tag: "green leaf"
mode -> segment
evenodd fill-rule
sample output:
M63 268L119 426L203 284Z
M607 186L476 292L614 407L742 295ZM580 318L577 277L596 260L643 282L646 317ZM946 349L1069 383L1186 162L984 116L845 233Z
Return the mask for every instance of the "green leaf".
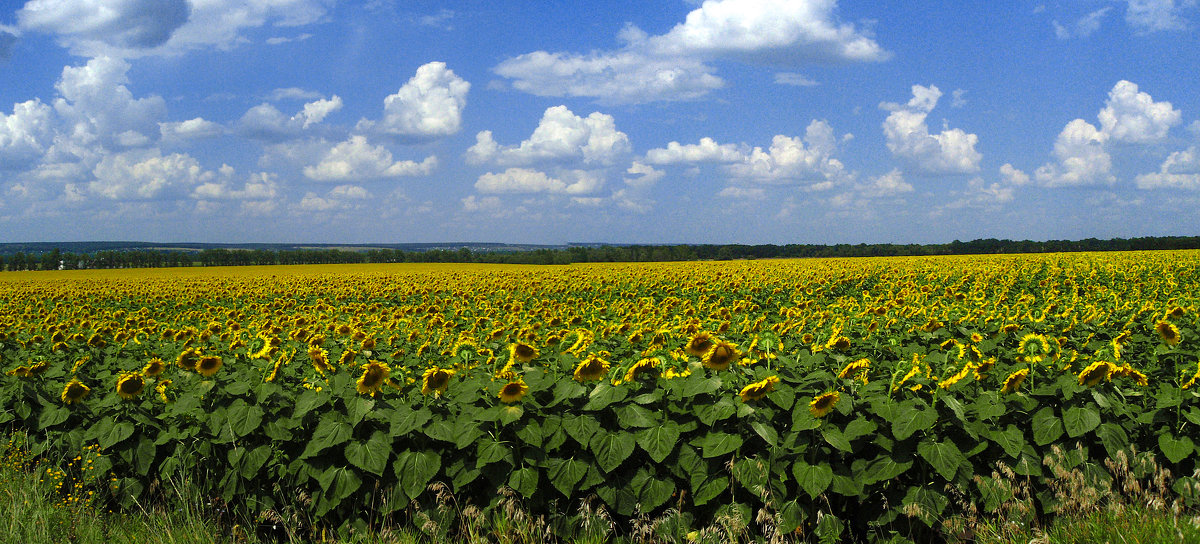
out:
M754 432L771 446L776 446L778 443L778 433L768 421L757 420L750 423L750 425Z
M406 434L425 425L431 418L432 414L428 409L424 408L413 410L405 409L401 408L393 411L390 420L390 433L391 437L396 438Z
M1158 438L1159 448L1171 463L1177 464L1191 455L1195 452L1195 446L1191 438L1184 436L1177 438L1168 432L1162 432Z
M339 445L349 440L352 434L352 428L349 424L333 419L321 419L300 458L307 458L317 454L327 448Z
M717 431L710 431L698 444L702 450L702 456L705 458L711 458L727 454L736 450L742 445L743 441L742 437L738 435Z
M912 511L915 517L930 527L936 527L936 523L942 519L941 514L950 500L940 493L923 486L914 486L909 488L905 496L902 500L902 504L906 511Z
M749 491L756 496L761 496L766 490L769 473L768 463L764 460L756 456L756 457L738 459L734 463L732 472L736 480Z
M1117 453L1127 449L1129 445L1129 438L1127 433L1120 425L1113 423L1104 423L1098 427L1096 434L1100 439L1108 453L1110 458L1117 458Z
M1024 436L1020 430L1013 424L1009 424L1004 430L996 430L991 432L989 437L1003 448L1006 454L1013 458L1017 458L1026 444Z
M490 437L476 442L476 466L481 468L487 465L504 459L509 456L511 451L508 445Z
M690 397L701 394L710 394L719 390L722 384L721 379L714 377L704 379L700 373L695 373L684 380L679 392L680 396L685 397Z
M825 491L829 486L833 478L833 471L829 464L824 461L817 465L811 465L802 460L798 460L792 467L793 474L801 487L814 499Z
M366 397L359 396L346 401L347 409L347 421L350 425L355 426L369 413L374 409L375 401Z
M524 408L518 405L514 405L512 406L506 406L500 407L499 414L499 419L502 425L508 425L519 420L524 413Z
M821 512L817 524L815 532L821 543L830 543L839 542L845 529L845 524L838 516Z
M899 462L889 454L886 454L869 464L860 477L864 485L870 485L875 483L892 479L907 471L913 465L913 461L910 459L906 461Z
M804 525L807 516L803 508L798 501L788 501L780 512L780 525L778 528L781 534L791 534Z
M155 459L157 451L153 440L147 437L143 436L139 438L138 445L134 453L134 466L137 473L144 477L148 475Z
M547 476L554 487L566 497L570 498L575 487L587 472L587 463L573 458L564 459L554 458L546 459Z
M441 468L441 457L433 451L424 451L414 452L406 450L398 454L396 459L393 463L393 470L398 479L398 485L408 499L415 500L420 496L429 482Z
M659 425L651 411L642 406L634 404L629 404L619 407L615 410L620 426L625 429L654 427Z
M382 476L390 456L392 440L384 431L375 431L366 442L352 441L346 445L344 453L347 461L361 470Z
M39 415L38 422L38 429L43 430L47 428L61 423L67 420L70 415L70 410L66 407L51 405L44 408Z
M643 513L650 513L670 499L675 489L674 483L669 480L655 478L651 467L641 467L629 483L630 487L638 506Z
M105 432L98 437L98 444L101 448L106 450L130 437L134 432L134 426L128 422L117 422L108 428L107 432Z
M270 457L272 450L272 445L262 445L247 452L242 456L239 471L244 480L252 480Z
M956 445L950 441L936 442L927 439L918 445L918 454L928 462L947 482L953 481L956 474L961 466L968 462Z
M516 432L517 437L524 443L536 448L541 448L543 441L543 435L542 428L536 419L529 419L519 426Z
M667 424L638 431L635 436L638 445L650 455L651 459L658 463L662 463L673 450L680 437L679 426L672 422Z
M595 456L599 468L605 472L612 472L633 453L636 445L635 439L631 433L619 431L597 433L593 438L590 447Z
M841 451L848 452L852 451L851 445L842 432L834 427L829 426L822 429L821 432L822 436L827 443Z
M622 400L627 396L629 389L624 387L614 386L609 381L602 381L590 392L588 402L581 408L586 411L593 411L602 409L615 402Z
M693 489L692 501L695 506L702 506L729 489L730 481L728 477L724 476L716 476L707 480L700 487Z
M562 427L576 442L585 447L589 445L593 436L599 427L598 421L593 417L589 415L568 415L563 417L562 422Z
M846 439L852 441L860 437L875 433L878 427L877 424L869 420L864 417L860 417L847 424L843 432Z
M303 392L296 401L291 418L299 419L317 407L328 403L329 397L328 393L323 391L319 392L311 389Z
M702 408L698 411L697 416L702 423L707 426L712 426L716 421L720 421L732 417L737 410L737 407L730 397L722 397L721 399Z
M256 431L260 428L264 414L264 410L256 405L250 405L240 399L230 405L229 409L226 415L226 423L237 437L243 437Z
M1064 432L1063 422L1056 415L1053 408L1046 407L1035 413L1032 419L1033 436L1035 444L1042 446L1049 444L1061 437Z
M922 401L912 400L902 404L898 410L892 425L893 436L898 440L905 440L916 432L929 429L936 423L937 415L935 411Z
M508 481L508 486L515 490L527 499L532 498L537 490L539 476L537 469L530 467L524 467L512 472Z
M451 421L444 419L439 419L429 424L425 429L425 434L432 439L440 441L454 443L456 435L456 430L454 425Z
M1094 409L1081 407L1072 407L1067 410L1063 417L1063 421L1065 429L1069 437L1074 438L1082 435L1093 430L1100 424L1101 420L1100 416Z

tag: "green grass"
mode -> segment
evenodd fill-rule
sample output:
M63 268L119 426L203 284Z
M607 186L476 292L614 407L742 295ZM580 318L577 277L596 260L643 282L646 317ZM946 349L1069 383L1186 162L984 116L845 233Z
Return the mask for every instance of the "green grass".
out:
M1014 524L992 521L983 524L975 534L975 543L980 544L1018 544L1034 543L1057 544L1127 544L1200 543L1200 516L1174 515L1166 510L1152 509L1137 505L1122 505L1117 507L1081 516L1074 516L1056 519L1046 530L1031 529Z

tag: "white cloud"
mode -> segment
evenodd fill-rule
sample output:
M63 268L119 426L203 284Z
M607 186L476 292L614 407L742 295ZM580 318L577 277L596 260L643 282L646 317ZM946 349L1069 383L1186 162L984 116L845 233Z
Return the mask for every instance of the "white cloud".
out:
M1014 167L1011 164L1007 163L1000 167L999 171L1003 179L1011 185L1020 186L1027 185L1030 181L1030 177L1025 172Z
M1171 127L1181 123L1181 111L1173 109L1171 102L1154 102L1151 96L1144 92L1139 92L1136 84L1123 80L1117 83L1110 92L1105 107L1099 113L1098 117L1103 131L1117 141L1136 143L1144 143L1164 139Z
M14 104L12 114L7 115L0 111L0 170L18 167L29 163L41 157L53 140L54 134L54 120L52 108L38 100L32 100Z
M396 136L419 139L428 139L455 134L460 130L462 113L471 84L459 77L442 62L430 62L418 68L415 75L395 93L384 99L384 117L378 122L362 119L357 127L362 131L373 130Z
M54 102L56 112L70 128L71 138L77 141L98 141L106 147L127 147L127 144L144 145L159 135L159 121L166 116L166 103L159 95L135 99L127 87L129 64L124 60L107 57L99 57L90 60L85 66L64 68L56 87L61 97Z
M341 98L335 95L330 100L320 99L304 104L299 112L289 117L273 105L265 102L248 110L238 121L237 128L242 135L250 138L271 141L280 141L298 137L313 125L321 122L329 114L340 109L343 104Z
M645 196L634 190L623 188L613 192L611 199L619 208L628 211L641 214L647 213L653 208L655 201Z
M495 73L512 80L512 88L542 96L573 96L590 97L612 103L637 103L662 100L687 100L702 96L724 84L708 61L725 59L793 66L815 61L880 61L890 56L871 37L847 24L838 24L834 12L835 0L711 0L692 11L666 34L651 36L628 24L618 36L625 45L620 49L583 54L537 51L504 60L495 69Z
M713 162L737 162L745 160L747 154L736 144L719 144L710 137L702 137L698 144L681 144L675 141L669 142L666 148L656 148L647 151L645 155L646 162L659 165L686 163Z
M164 141L178 142L217 137L224 133L224 128L220 124L198 117L185 121L179 122L159 123L160 132Z
M723 198L750 200L762 200L766 198L766 192L763 188L734 186L727 186L717 193L717 196Z
M185 191L215 178L215 173L203 169L195 159L185 154L172 154L164 156L156 149L141 151L130 151L106 156L93 170L95 180L88 183L87 188L92 193L112 200L150 200L183 196Z
M738 162L729 165L725 168L731 176L747 182L760 183L819 182L812 189L828 188L834 182L847 176L843 164L833 156L837 143L832 127L824 121L814 120L808 125L804 138L775 135L770 148L765 151L759 147L754 148Z
M969 173L978 171L981 155L974 149L979 137L974 134L969 134L960 129L945 129L937 134L930 134L926 118L936 105L942 94L936 86L925 87L915 84L912 88L913 96L907 104L881 103L880 108L891 111L883 124L888 148L894 155L911 161L917 168L926 173L941 174Z
M1183 10L1188 7L1194 7L1197 3L1193 0L1182 0L1178 3L1174 0L1127 0L1126 20L1137 32L1146 33L1160 31L1177 31L1186 30L1189 26L1188 22L1182 15Z
M212 46L222 49L229 49L247 41L242 34L245 30L264 26L269 23L275 26L293 27L306 25L321 21L326 15L333 0L191 0L192 13L187 23L177 30L170 41L164 47L165 53Z
M353 185L339 185L330 190L329 196L345 200L364 200L370 198L370 194L364 187Z
M323 99L304 104L302 111L296 116L303 120L302 128L308 128L309 126L320 122L331 113L340 109L343 105L342 99L338 95L334 95L331 99L327 100Z
M1052 163L1041 166L1035 172L1035 177L1040 184L1051 187L1087 185L1098 183L1114 183L1115 179L1111 172L1112 164L1111 157L1105 149L1108 135L1082 119L1075 119L1066 125L1057 138L1054 147L1054 155L1060 161L1056 164Z
M817 86L819 83L799 73L789 72L780 72L775 74L774 79L775 84L803 87Z
M1061 24L1057 21L1051 21L1056 35L1059 40L1064 40L1076 37L1084 38L1089 36L1098 30L1105 15L1111 10L1111 6L1101 8L1087 14L1068 27Z
M370 145L365 136L357 135L336 145L327 152L318 164L304 168L303 172L306 177L319 181L340 181L373 179L406 176L421 176L430 174L437 166L436 156L431 156L419 163L410 160L394 161L391 153L385 147Z
M970 180L965 191L952 191L950 195L959 197L958 198L938 208L942 210L948 209L953 210L968 208L994 208L1013 200L1015 191L1013 187L1008 186L998 183L987 184L982 178L976 177Z
M290 87L286 88L278 88L273 90L267 98L271 101L278 101L287 99L310 100L318 99L322 98L321 93L296 87Z
M226 166L222 169L222 180L205 182L196 187L191 194L191 198L203 200L261 201L275 199L279 194L279 183L276 175L265 172L256 173L251 175L241 188L235 188L228 178L233 176L232 168Z
M113 50L154 48L167 42L175 31L186 23L191 13L191 6L187 0L117 0L106 2L98 2L83 0L30 0L17 13L18 24L23 29L57 35L61 44L70 48L73 53L89 56Z
M637 177L625 177L623 182L632 187L642 188L652 186L663 178L667 174L663 170L658 170L651 166L635 160L630 167L626 170L626 174L631 174Z
M967 93L967 91L962 89L956 89L952 91L952 95L951 108L959 108L964 107L967 103L965 96Z
M530 137L516 146L500 146L493 138L491 131L482 131L476 135L476 144L466 151L466 160L472 164L527 165L539 162L577 160L592 164L610 164L630 152L630 144L626 134L616 129L614 119L610 115L594 112L583 118L576 115L565 106L556 106L547 109Z
M592 172L577 170L567 170L560 173L559 177L552 177L541 171L524 168L510 168L501 173L485 173L478 178L474 186L480 193L545 193L578 195L592 193L601 188L603 184L603 178Z
M474 195L470 195L460 200L464 210L469 212L484 211L497 211L501 209L502 203L499 197L491 196L479 198Z
M904 180L902 172L898 169L894 169L888 173L875 178L860 191L864 196L876 198L881 197L889 197L914 191L913 186Z
M293 37L274 37L266 39L265 42L269 45L277 45L294 42L304 41L314 36L310 33L303 33Z
M1140 189L1153 189L1168 188L1192 190L1200 190L1200 147L1192 146L1185 150L1171 153L1161 165L1160 172L1138 175L1135 180L1136 186Z

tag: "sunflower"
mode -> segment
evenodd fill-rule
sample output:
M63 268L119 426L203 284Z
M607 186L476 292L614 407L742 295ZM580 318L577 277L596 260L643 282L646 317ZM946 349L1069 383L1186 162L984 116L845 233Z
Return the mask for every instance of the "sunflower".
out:
M357 391L361 394L370 394L373 398L390 376L390 368L387 364L375 361L372 361L366 364L360 366L364 371L357 381Z
M448 387L451 378L456 372L451 369L444 369L434 366L425 370L422 376L422 394L428 394L432 392L439 394L444 393Z
M700 331L691 336L685 347L685 351L690 354L699 357L703 357L712 347L714 343L712 335L708 332Z
M63 403L69 405L79 401L87 397L90 392L90 388L77 379L73 379L64 386L61 395L61 399Z
M637 378L638 376L651 371L658 366L660 361L656 358L643 358L632 365L628 370L624 378L623 382L630 382Z
M521 400L523 396L527 393L529 388L522 380L518 379L508 383L501 388L498 394L500 401L507 404L515 403Z
M516 342L518 343L511 344L509 348L510 359L514 359L522 363L526 363L533 360L539 356L539 351L536 349L522 342Z
M209 355L200 358L196 366L196 372L205 377L211 377L219 371L223 365L222 357Z
M142 371L142 374L148 377L156 377L164 371L166 364L162 359L155 357L150 360L145 366Z
M956 373L940 382L939 387L943 389L947 389L968 376L974 368L973 363L968 362Z
M163 402L168 404L172 400L168 397L167 392L168 388L172 385L172 381L168 379L164 379L159 382L155 387L156 391Z
M825 349L845 350L850 348L851 344L850 339L844 336L834 334L825 345Z
M1127 364L1115 367L1110 376L1110 380L1123 377L1126 377L1134 379L1135 383L1140 386L1144 386L1148 385L1148 377L1143 373L1135 369L1129 365Z
M592 354L588 358L581 362L574 368L573 379L580 382L596 381L602 379L610 368L610 363L600 358L599 356Z
M132 399L141 393L145 384L143 376L139 373L133 372L122 372L117 380L116 391L120 397L127 400Z
M856 374L865 374L870 368L870 361L865 358L849 363L838 373L838 378L844 378ZM865 376L861 376L865 381Z
M1019 342L1018 347L1018 352L1030 362L1035 363L1040 362L1050 350L1049 341L1044 335L1030 333L1023 336Z
M1155 331L1165 343L1171 346L1179 344L1181 337L1179 329L1172 323L1165 321L1158 321L1155 326Z
M177 357L175 362L177 366L185 370L194 371L199 358L199 354L197 348L188 348L181 352Z
M739 394L743 402L756 401L761 399L768 393L774 390L775 385L781 380L776 376L770 376L761 381L752 383L744 387Z
M840 393L837 391L830 391L817 396L813 398L809 405L809 410L812 415L817 418L821 418L828 414L834 407L840 399Z
M346 349L341 355L338 362L338 366L348 366L352 364L356 358L358 354L356 350Z
M1017 390L1029 374L1029 368L1024 368L1011 373L1004 381L1000 392L1007 394Z
M975 366L974 372L976 381L982 380L986 375L994 366L997 360L993 357L982 361Z
M1100 382L1110 377L1116 367L1112 363L1105 361L1098 361L1093 363L1080 372L1078 376L1079 380L1079 385L1095 386Z
M314 368L322 375L333 372L334 368L330 366L328 359L328 352L324 348L313 346L307 352L308 355L313 364Z
M716 341L703 356L702 361L705 367L716 370L724 370L735 360L741 356L735 345L724 341Z

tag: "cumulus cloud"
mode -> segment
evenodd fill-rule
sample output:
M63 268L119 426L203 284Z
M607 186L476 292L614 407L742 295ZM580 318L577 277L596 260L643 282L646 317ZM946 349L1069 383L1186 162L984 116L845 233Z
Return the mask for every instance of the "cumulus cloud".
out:
M1030 181L1030 176L1023 171L1014 167L1009 162L1000 167L999 171L1003 179L1009 184L1017 186L1022 186L1028 184Z
M11 114L0 113L0 170L25 166L39 158L51 144L54 136L54 118L52 108L38 100L32 100L15 104Z
M1013 200L1015 191L1013 187L994 182L988 185L982 178L976 177L969 181L965 191L951 191L951 197L958 197L938 209L941 210L954 210L971 208L980 209L993 209Z
M130 65L124 60L99 56L88 61L86 65L78 67L65 66L56 87L61 97L54 102L55 111L71 127L72 138L96 140L109 147L134 147L149 144L159 133L158 122L166 116L166 104L162 98L154 95L136 99L125 85L129 82L127 75Z
M106 156L93 170L94 180L87 184L87 189L92 193L112 200L151 200L181 196L197 185L214 180L216 173L205 171L194 157L177 153L164 156L156 149L123 152Z
M304 168L303 172L306 177L318 181L341 181L429 175L437 166L436 156L431 156L419 163L411 160L394 161L391 152L382 146L370 145L365 136L357 135L336 145L328 151L318 164Z
M269 141L279 141L299 137L303 131L320 122L331 113L340 109L344 102L335 94L331 99L320 99L304 104L301 110L289 117L273 105L265 102L248 110L238 121L237 130L246 137Z
M1170 128L1181 123L1182 118L1180 110L1175 110L1170 102L1154 102L1150 94L1138 91L1138 86L1131 82L1123 80L1117 83L1110 92L1105 106L1098 115L1102 130L1114 140L1133 143L1147 143L1165 138Z
M1035 177L1040 184L1051 187L1086 185L1098 183L1112 184L1116 178L1111 174L1112 162L1111 157L1104 147L1110 136L1082 119L1076 119L1067 124L1056 139L1054 146L1054 156L1060 161L1056 164L1049 163L1038 168L1035 172Z
M811 189L821 189L831 187L834 182L847 176L844 165L833 156L837 146L837 139L831 126L823 120L814 120L807 126L804 138L775 135L769 149L764 150L760 147L755 147L739 161L728 165L726 169L731 176L744 182L757 183L780 183L813 182Z
M154 48L165 44L177 30L187 22L191 13L191 4L186 0L120 0L101 2L81 0L30 0L17 13L18 25L23 29L56 35L61 44L71 49L73 53L88 56L124 50L133 50Z
M541 96L575 96L596 98L603 102L624 103L693 99L725 85L709 61L724 59L792 66L818 61L880 61L890 56L870 36L848 24L839 23L834 14L835 0L711 0L691 12L666 34L651 36L629 24L617 35L624 45L621 49L584 54L538 51L507 59L494 68L496 73L511 80L513 88Z
M1139 175L1135 179L1136 186L1140 189L1175 189L1200 190L1200 147L1192 146L1185 150L1171 153L1161 165L1159 172Z
M542 162L581 160L585 163L610 164L630 151L630 143L626 134L616 129L614 117L594 111L585 118L577 116L565 106L556 106L547 109L530 137L515 146L501 146L494 139L491 131L482 131L476 135L476 143L466 151L466 159L470 164L527 165Z
M625 177L623 182L632 187L642 188L653 186L666 175L666 172L656 169L652 166L635 160L630 167L625 172L637 177Z
M180 142L217 137L224 133L224 127L217 123L198 117L185 121L179 122L159 123L160 132L164 141L173 142Z
M894 169L886 174L873 178L866 186L862 188L861 193L865 196L876 198L881 197L890 197L914 191L913 185L905 181L902 172L898 169Z
M746 153L741 146L734 144L719 144L711 138L705 136L696 144L681 144L675 141L669 142L666 148L657 148L646 151L645 158L647 163L659 165L686 163L719 162L725 163L743 161L746 157Z
M372 130L391 135L415 139L430 139L455 134L460 130L462 114L471 84L459 77L442 62L430 62L418 68L414 76L394 94L384 98L384 116L380 121L360 120L358 127L362 132Z
M1183 15L1185 9L1196 5L1195 0L1181 0L1177 2L1173 0L1127 0L1126 20L1137 32L1146 33L1160 31L1179 31L1188 29L1188 22Z
M888 149L896 156L909 160L921 171L933 174L953 174L978 172L981 155L975 149L978 139L977 135L967 133L960 129L947 129L932 135L926 122L927 115L934 109L942 94L936 86L913 85L912 90L913 96L906 104L882 103L880 108L891 111L883 124Z
M229 180L233 175L233 168L224 165L220 170L220 180L206 182L199 185L192 191L191 198L199 200L258 201L275 199L279 194L279 183L276 175L266 172L259 172L251 175L239 189Z
M478 197L475 195L470 195L460 200L464 210L469 212L486 211L493 212L502 209L502 202L499 197L494 196L482 197Z
M544 193L578 195L592 193L601 188L603 184L603 178L595 173L582 170L566 170L560 173L558 177L552 177L542 171L524 168L510 168L500 173L487 172L479 177L474 186L481 193Z

